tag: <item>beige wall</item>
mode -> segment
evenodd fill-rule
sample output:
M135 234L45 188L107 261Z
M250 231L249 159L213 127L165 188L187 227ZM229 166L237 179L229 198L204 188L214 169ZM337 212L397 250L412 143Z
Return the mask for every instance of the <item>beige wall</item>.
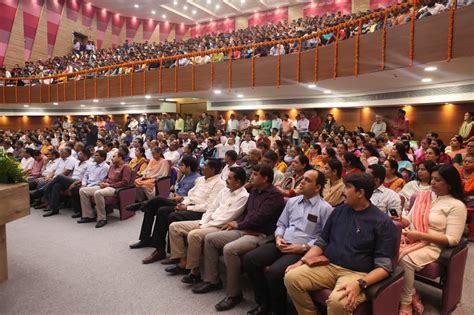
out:
M352 12L355 13L368 10L370 7L370 0L352 0Z
M237 30L244 29L248 27L248 16L237 16L235 19L235 29Z
M304 8L304 4L301 4L297 5L288 7L288 21L290 22L294 20L296 20L300 18L303 18Z

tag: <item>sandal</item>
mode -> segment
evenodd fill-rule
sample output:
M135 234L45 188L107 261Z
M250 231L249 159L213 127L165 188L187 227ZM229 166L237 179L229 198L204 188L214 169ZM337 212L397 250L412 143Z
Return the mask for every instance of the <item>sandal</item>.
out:
M422 303L420 296L416 293L415 293L412 298L413 314L418 315L422 315L424 310L424 306Z

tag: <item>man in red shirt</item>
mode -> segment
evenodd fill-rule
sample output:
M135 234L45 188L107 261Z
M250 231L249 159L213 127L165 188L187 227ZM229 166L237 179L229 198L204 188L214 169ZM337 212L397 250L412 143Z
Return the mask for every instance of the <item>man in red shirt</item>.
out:
M317 111L315 111L312 116L310 120L309 127L310 132L313 133L319 130L322 122L320 117L319 116Z
M405 118L406 113L403 109L399 109L398 112L397 118L393 121L392 127L392 131L395 138L397 138L405 133L409 133L409 121Z

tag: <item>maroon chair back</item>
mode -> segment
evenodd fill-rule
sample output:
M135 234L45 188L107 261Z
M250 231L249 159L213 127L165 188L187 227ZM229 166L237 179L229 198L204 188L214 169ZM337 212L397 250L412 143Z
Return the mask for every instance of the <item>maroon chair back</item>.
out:
M168 176L164 177L163 177L157 180L155 184L155 188L156 190L155 195L158 196L165 198L169 198L171 185L171 178Z

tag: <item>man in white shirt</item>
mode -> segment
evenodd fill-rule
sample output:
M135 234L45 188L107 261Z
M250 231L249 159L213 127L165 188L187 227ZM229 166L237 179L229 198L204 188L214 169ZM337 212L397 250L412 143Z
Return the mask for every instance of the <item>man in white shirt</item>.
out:
M258 137L261 126L261 122L259 118L259 115L255 115L255 119L251 121L252 136L255 140Z
M370 131L374 133L377 138L379 136L386 132L387 127L386 124L383 120L381 115L376 115L375 120L375 121L372 125Z
M142 204L141 208L144 212L144 216L139 239L139 243L131 245L131 248L150 247L157 248L154 252L143 260L143 264L149 264L166 258L165 248L166 246L166 237L170 223L177 221L196 220L201 219L202 215L206 211L217 196L219 191L225 187L224 182L220 179L221 161L214 159L208 159L205 163L202 172L204 176L196 179L194 187L188 193L187 197L176 199L168 199L160 197L156 197Z
M33 181L29 182L30 188L30 190L42 188L45 185L54 177L55 170L57 169L59 162L60 158L59 157L59 152L55 150L51 150L47 155L48 160L46 164L41 173L41 176Z
M271 135L267 137L270 141L270 145L271 147L275 144L277 140L281 140L281 138L278 134L279 130L276 128L272 128L271 133Z
M225 165L221 172L221 180L226 181L229 175L230 169L233 167L237 167L236 161L238 157L238 155L236 151L232 150L228 150L227 152L226 150L224 157Z
M250 125L250 121L247 119L247 115L243 114L240 121L239 120L238 127L238 131L244 133L242 132L246 132Z
M22 166L23 173L25 173L29 172L32 168L34 163L34 159L33 156L34 150L30 148L25 148L27 149L23 149L21 153L22 157L21 161L20 162L21 168Z
M169 147L169 151L168 151L164 153L164 157L165 159L170 161L173 167L177 165L179 161L181 156L179 152L177 151L178 147L178 145L176 142L172 142Z
M205 236L210 233L220 231L225 224L239 217L242 213L245 207L249 195L244 186L246 179L245 171L239 167L231 167L226 183L227 187L221 190L216 198L204 214L201 220L175 222L170 225L169 234L171 245L171 259L179 259L179 263L173 266L166 268L166 271L174 275L179 274L187 274L181 281L190 284L200 282L200 273L199 269L203 243ZM186 240L188 245L186 251Z
M244 141L241 143L240 148L242 155L246 155L252 150L257 148L255 141L252 140L250 133L246 133L244 137Z
M309 127L309 121L306 117L304 113L300 113L300 118L297 122L296 125L296 129L298 132L300 139L302 139L308 133Z
M278 113L273 113L272 116L272 127L271 125L272 131L274 128L277 129L277 134L279 134L281 129L282 121L283 120L279 117Z
M237 130L238 130L239 124L239 123L234 114L232 114L231 113L230 118L227 123L227 127L226 132L229 133L232 131Z
M374 177L375 185L375 189L370 199L371 203L391 217L390 210L395 210L399 216L401 213L402 208L401 205L401 197L394 191L390 189L385 187L383 184L386 174L386 169L381 165L377 164L369 165L366 172L370 174Z
M273 168L274 175L273 182L274 185L278 183L282 182L285 177L285 175L280 171L276 168L276 166L278 158L277 154L273 151L269 149L263 156L260 163L266 165L267 165Z

